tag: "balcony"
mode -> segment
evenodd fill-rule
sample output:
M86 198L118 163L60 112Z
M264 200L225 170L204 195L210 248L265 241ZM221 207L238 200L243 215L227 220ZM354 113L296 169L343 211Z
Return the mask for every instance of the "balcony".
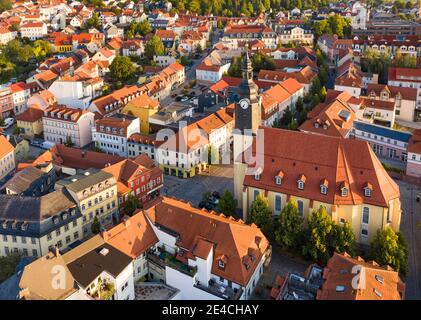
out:
M147 259L155 263L163 268L166 266L170 267L174 269L191 277L195 276L197 272L197 267L192 267L177 260L174 255L160 249L159 253L158 254L151 251L147 253Z
M110 300L113 296L116 291L115 290L114 284L109 282L105 282L98 285L98 290L93 291L92 294L90 294L91 297L97 300Z
M239 300L242 295L243 291L241 288L237 289L234 289L222 284L218 283L211 279L208 284L208 286L205 285L198 282L194 285L195 287L225 300Z

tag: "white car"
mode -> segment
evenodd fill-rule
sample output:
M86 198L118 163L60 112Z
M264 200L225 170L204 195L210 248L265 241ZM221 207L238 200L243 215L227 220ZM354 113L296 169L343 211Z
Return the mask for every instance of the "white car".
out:
M14 118L8 118L4 119L4 126L1 127L6 129L10 127L14 124L15 120Z

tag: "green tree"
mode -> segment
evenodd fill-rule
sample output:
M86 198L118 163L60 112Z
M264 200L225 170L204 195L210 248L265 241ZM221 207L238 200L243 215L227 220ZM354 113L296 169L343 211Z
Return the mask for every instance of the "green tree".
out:
M329 243L330 251L331 256L334 252L341 253L346 252L352 256L356 254L356 248L355 235L351 227L350 223L347 221L342 225L334 223Z
M408 267L407 256L408 254L406 242L402 234L400 232L396 233L389 227L384 228L386 229L381 230L377 230L376 234L373 240L370 245L370 257L375 261L381 265L387 265L391 266L394 270L398 272L402 275L406 275L408 271Z
M304 111L303 110L304 108L304 104L303 99L300 95L300 97L297 98L299 99L297 99L295 107L298 112Z
M241 61L242 61L241 57L233 57L231 61L230 67L228 71L228 75L232 77L240 77L242 76L241 65Z
M67 136L66 140L64 144L65 144L65 146L69 147L73 147L74 145L74 144L70 136Z
M225 191L219 200L218 207L219 212L223 213L224 215L229 216L235 215L236 209L236 202L233 195L230 191L226 190Z
M146 43L145 48L145 53L146 57L150 60L152 60L155 55L159 56L164 54L165 50L164 46L161 40L158 36L155 35Z
M133 77L135 73L136 69L134 65L131 61L129 57L119 56L117 56L113 61L110 66L110 74L112 79L118 81L126 81Z
M298 248L299 239L302 233L303 229L303 218L300 216L297 203L293 198L288 203L282 210L279 220L279 225L275 233L275 239L282 247L287 248Z
M276 66L274 62L272 57L266 55L263 53L259 52L255 54L254 54L252 58L253 69L257 72L261 70L261 69L270 70L275 70Z
M94 12L91 18L89 18L86 22L86 26L88 29L93 27L94 28L99 29L101 26L101 24L98 13L96 12Z
M180 62L183 66L187 66L189 62L189 60L188 56L185 55L181 56L180 61Z
M101 231L101 225L99 220L97 216L95 216L91 226L91 232L94 234L99 234Z
M334 227L333 223L330 216L328 214L325 207L321 206L320 205L319 209L313 211L307 220L307 225L305 238L305 242L302 248L302 252L304 256L309 258L314 261L319 262L326 263L330 256L329 244L329 240Z
M148 33L152 32L152 28L148 20L146 19L142 21L141 21L138 26L138 30L139 32L142 36L146 36Z
M0 0L0 13L2 13L4 11L12 9L12 1L10 0Z
M49 42L44 40L36 40L34 43L33 47L33 51L36 59L38 60L43 59L52 54L53 52L53 48Z
M252 203L247 219L247 223L253 223L257 225L262 231L266 236L270 236L272 234L273 228L272 212L270 208L267 200L260 194Z
M129 194L127 199L125 203L125 212L130 216L132 216L136 210L137 209L141 209L142 207L142 205L140 201L135 195L131 194Z
M17 266L21 260L22 256L20 253L13 252L8 256L0 257L0 283L7 279L14 274Z

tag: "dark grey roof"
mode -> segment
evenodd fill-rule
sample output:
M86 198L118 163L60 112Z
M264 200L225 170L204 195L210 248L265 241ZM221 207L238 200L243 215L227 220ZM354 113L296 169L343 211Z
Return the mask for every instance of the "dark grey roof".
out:
M69 190L77 193L82 191L94 185L109 179L110 184L115 182L114 176L111 174L96 168L90 168L79 173L75 175L68 177L57 182L57 185L64 186Z
M84 287L86 287L100 275L104 271L116 277L131 263L132 258L108 244L103 244L98 247L90 251L67 265L75 280ZM100 252L108 251L105 255Z
M18 194L24 193L27 190L39 179L47 174L36 167L30 166L18 172L6 183L4 187L9 189L14 192Z
M381 126L376 125L368 123L356 121L355 122L354 120L353 125L356 129L388 138L389 138L400 141L405 143L409 143L408 142L412 135L408 132L399 131Z
M40 197L33 197L10 195L0 195L0 234L14 235L32 237L40 237L76 219L81 216L76 204L66 190L61 189Z

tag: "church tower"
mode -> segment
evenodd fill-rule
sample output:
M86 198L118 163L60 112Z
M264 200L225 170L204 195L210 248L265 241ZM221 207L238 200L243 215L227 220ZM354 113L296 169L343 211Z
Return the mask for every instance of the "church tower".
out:
M242 67L242 80L238 88L239 101L235 105L234 117L236 130L233 135L234 141L234 196L237 201L237 205L243 212L243 218L246 219L247 211L247 195L243 188L243 183L248 165L242 156L243 152L251 147L253 142L253 137L257 136L257 131L261 123L261 105L257 86L253 80L253 72L252 63L248 53L248 47L246 44L246 52L244 53Z
M244 54L242 66L242 80L238 89L239 100L235 106L235 128L244 132L245 129L251 129L254 135L256 134L261 122L261 107L258 95L258 88L253 79L253 69L251 60L248 53L248 47L246 44L246 51Z

